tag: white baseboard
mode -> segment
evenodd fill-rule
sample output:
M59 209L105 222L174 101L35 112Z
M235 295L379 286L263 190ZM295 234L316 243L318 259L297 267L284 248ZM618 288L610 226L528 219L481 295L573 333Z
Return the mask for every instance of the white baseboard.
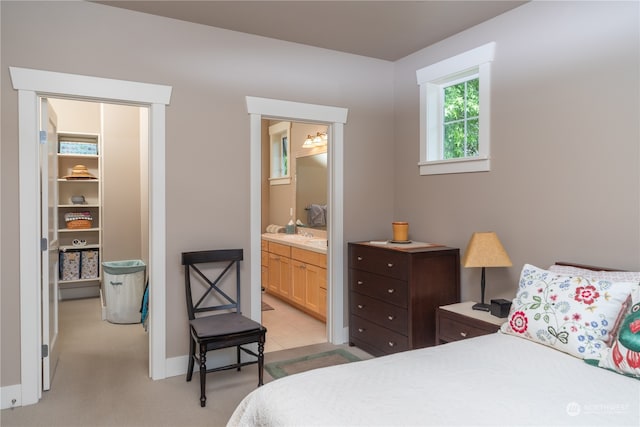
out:
M185 355L166 359L165 366L165 373L167 378L174 376L185 375L187 371L189 357L188 355Z
M235 347L232 348L216 350L215 352L209 352L207 358L207 364L208 368L216 366L222 366L235 363L236 359ZM165 367L166 378L174 376L186 375L188 366L189 359L189 355L184 355L166 359ZM242 353L242 360L250 360L251 356ZM194 373L199 371L199 367L196 363L194 367ZM257 348L252 350L257 351Z
M2 410L22 406L22 399L21 401L22 393L21 384L17 384L9 386L0 387L0 402Z
M341 338L341 343L343 344L348 343L349 339L349 328L348 326L343 328L343 335Z

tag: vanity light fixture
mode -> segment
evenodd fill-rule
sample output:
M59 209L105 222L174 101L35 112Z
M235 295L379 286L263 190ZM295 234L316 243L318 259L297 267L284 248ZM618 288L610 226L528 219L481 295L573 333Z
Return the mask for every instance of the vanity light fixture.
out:
M308 135L304 142L302 146L304 148L310 148L323 146L327 145L327 140L328 140L326 132L316 132L316 136Z
M302 146L304 148L312 148L314 145L313 141L313 137L310 135L308 135L304 142Z

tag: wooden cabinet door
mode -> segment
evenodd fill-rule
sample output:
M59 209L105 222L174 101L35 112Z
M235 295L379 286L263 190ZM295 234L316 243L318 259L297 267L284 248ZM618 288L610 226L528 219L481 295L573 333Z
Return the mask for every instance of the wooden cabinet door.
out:
M324 316L326 316L326 301L324 302L325 306L324 310L321 309L321 300L323 297L321 292L321 288L325 288L324 297L326 300L326 269L307 264L306 267L306 290L305 303L306 307L315 312Z
M292 284L290 297L294 302L303 306L305 305L306 297L306 272L307 266L303 263L296 260L292 260L291 269L292 272L291 283Z
M268 265L268 269L269 271L267 283L268 283L267 288L271 293L279 294L280 285L281 277L281 267L280 256L269 252Z
M325 288L320 288L319 297L319 308L320 314L324 322L327 318L328 317L327 312L327 289Z
M290 297L291 291L291 262L290 258L280 257L279 264L280 266L279 271L280 275L279 286L279 294L285 297Z

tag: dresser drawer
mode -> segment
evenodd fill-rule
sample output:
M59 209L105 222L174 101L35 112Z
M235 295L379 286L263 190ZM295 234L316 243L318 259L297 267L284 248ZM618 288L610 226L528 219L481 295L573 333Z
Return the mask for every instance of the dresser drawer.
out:
M360 270L350 269L349 272L350 277L349 280L350 291L355 292L379 299L392 304L396 305L400 307L407 308L408 300L408 293L407 282L394 279Z
M268 245L269 249L269 252L275 254L290 258L291 254L291 246L277 243L269 241Z
M353 343L357 345L361 345L365 349L373 349L372 354L377 355L394 353L407 350L409 349L408 337L394 332L354 315L350 315L350 338Z
M352 314L377 324L381 326L392 330L403 335L407 335L408 321L408 314L407 310L357 293L351 293L350 309Z
M447 342L456 341L498 332L499 326L483 322L443 310L439 308L437 321L438 327L438 338L440 342Z
M384 250L378 247L372 247L361 245L350 246L349 261L349 267L355 269L367 271L401 280L407 280L408 276L408 256L404 253L398 251Z

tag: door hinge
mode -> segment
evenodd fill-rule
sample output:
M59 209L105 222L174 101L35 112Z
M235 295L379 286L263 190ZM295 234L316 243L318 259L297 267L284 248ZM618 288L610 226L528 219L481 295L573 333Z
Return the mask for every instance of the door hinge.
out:
M46 238L41 238L41 251L46 251L48 248L48 239Z
M39 140L40 144L46 144L47 142L47 131L43 130L42 129L39 133Z
M42 345L42 357L45 358L49 356L49 346L45 344L46 345Z

